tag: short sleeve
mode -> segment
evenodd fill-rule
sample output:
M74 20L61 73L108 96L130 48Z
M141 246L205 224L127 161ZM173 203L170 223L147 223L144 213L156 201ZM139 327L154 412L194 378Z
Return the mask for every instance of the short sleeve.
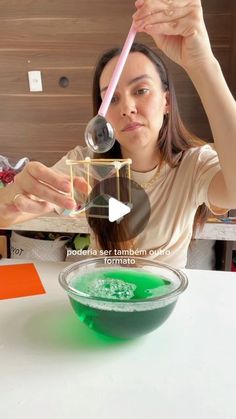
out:
M213 213L218 214L223 214L228 210L214 207L212 207L208 200L208 190L210 183L213 178L221 169L217 153L216 152L213 147L213 145L208 144L201 147L200 148L197 159L196 164L194 180L194 192L196 205L199 206L204 203Z

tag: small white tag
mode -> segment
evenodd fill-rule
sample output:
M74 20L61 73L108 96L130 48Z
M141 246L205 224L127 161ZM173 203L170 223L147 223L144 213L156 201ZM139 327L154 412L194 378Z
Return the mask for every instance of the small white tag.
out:
M28 74L29 83L29 87L31 92L39 92L43 91L42 84L41 71L29 71Z

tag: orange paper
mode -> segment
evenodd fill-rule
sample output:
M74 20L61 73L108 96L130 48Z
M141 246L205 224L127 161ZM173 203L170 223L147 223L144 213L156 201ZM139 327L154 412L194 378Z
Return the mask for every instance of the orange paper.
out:
M30 263L28 264L24 264L8 265L0 266L0 299L6 299L22 297L35 295L42 294L46 293L39 276L35 268L34 264Z

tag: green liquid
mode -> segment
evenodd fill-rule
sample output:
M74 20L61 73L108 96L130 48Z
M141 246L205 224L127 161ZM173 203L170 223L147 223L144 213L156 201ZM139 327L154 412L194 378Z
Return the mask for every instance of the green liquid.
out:
M155 275L154 274L133 269L98 270L85 274L79 278L74 278L70 285L72 287L83 293L99 297L105 301L112 301L108 306L112 307L112 302L122 302L131 305L132 301L142 301L165 294L175 287L169 280ZM70 297L71 303L77 315L89 328L106 335L123 338L133 338L144 334L150 332L158 327L165 321L172 311L175 305L175 301L163 307L139 311L131 310L133 311L117 311L105 308L96 308L77 301Z

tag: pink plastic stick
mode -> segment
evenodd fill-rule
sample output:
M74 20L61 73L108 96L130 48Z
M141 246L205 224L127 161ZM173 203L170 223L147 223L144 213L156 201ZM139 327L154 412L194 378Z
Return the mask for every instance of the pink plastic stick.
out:
M120 55L107 89L104 97L98 112L98 115L105 117L112 98L118 82L122 71L129 53L135 37L136 36L136 32L132 24L128 34Z

